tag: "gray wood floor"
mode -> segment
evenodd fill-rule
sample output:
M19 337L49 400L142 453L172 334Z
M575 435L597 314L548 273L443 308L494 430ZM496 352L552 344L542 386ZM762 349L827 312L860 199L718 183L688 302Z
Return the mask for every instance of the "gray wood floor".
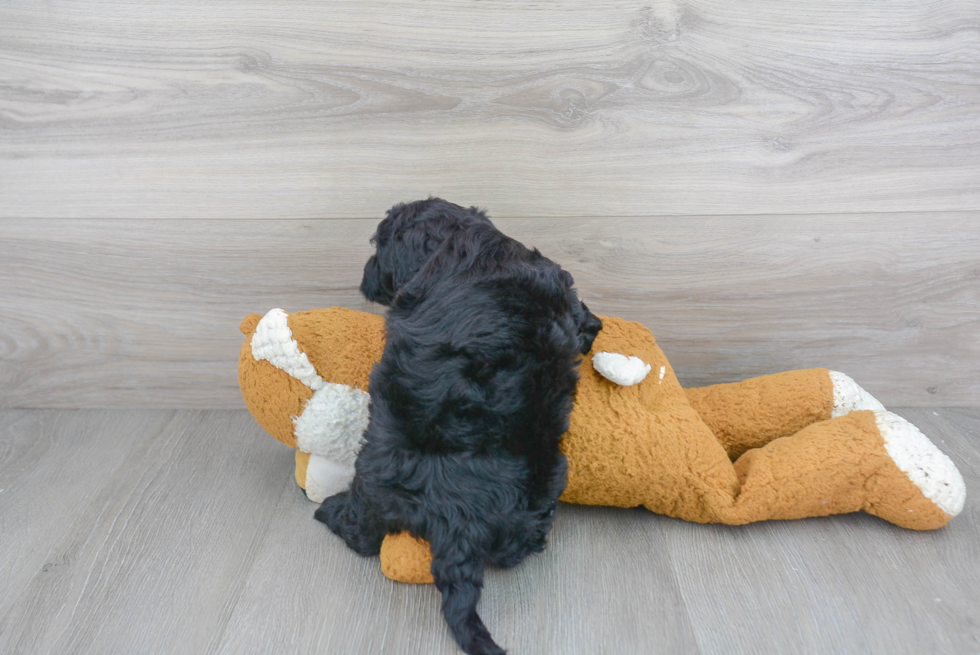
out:
M0 424L0 653L455 653L433 588L395 584L380 576L377 560L356 557L312 518L313 507L291 481L292 453L263 433L245 411L136 410L2 410ZM549 548L511 571L490 571L480 611L496 637L514 653L980 653L980 513L975 499L980 490L980 409L897 409L927 432L956 461L968 485L965 511L942 531L926 533L905 532L867 514L733 527L695 525L637 510L561 506Z

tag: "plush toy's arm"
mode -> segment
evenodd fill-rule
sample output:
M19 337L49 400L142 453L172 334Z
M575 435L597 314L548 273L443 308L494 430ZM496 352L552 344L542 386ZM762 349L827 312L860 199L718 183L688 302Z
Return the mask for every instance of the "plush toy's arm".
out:
M791 435L816 422L843 415L852 410L881 410L885 407L845 375L824 369L804 369L757 377L738 382L684 390L690 403L726 449L733 461L747 450L765 445L774 439Z

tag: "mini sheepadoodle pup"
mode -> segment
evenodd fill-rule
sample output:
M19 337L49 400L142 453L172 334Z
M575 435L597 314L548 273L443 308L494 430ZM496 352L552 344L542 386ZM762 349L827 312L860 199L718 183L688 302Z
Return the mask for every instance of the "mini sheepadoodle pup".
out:
M368 299L387 305L385 350L370 376L370 420L349 490L326 499L315 515L360 555L378 555L384 535L404 530L429 541L433 555L432 572L447 622L461 648L469 654L501 654L476 611L486 565L513 566L531 553L541 552L566 480L567 462L559 450L560 437L567 430L581 355L587 353L602 324L577 297L571 276L552 261L499 232L483 212L434 198L392 207L372 238L377 253L366 263L361 290Z

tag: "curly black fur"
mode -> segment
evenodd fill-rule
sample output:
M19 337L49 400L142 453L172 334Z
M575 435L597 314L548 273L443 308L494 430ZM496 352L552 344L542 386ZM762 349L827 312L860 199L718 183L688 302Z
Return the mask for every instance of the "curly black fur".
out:
M528 555L542 550L553 519L555 505L566 484L567 463L559 451L560 436L567 430L581 355L588 351L602 324L575 295L572 277L552 261L498 231L483 212L435 199L393 206L372 239L377 251L366 264L361 289L367 298L388 305L386 348L370 379L371 417L350 490L326 499L315 515L360 555L376 555L386 534L404 530L429 541L433 553L432 574L443 599L443 613L460 647L470 654L502 654L476 612L486 564L512 567Z

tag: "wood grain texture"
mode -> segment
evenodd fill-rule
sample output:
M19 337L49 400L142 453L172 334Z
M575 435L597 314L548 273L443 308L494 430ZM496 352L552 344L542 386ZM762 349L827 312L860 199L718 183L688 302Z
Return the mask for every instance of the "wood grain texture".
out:
M314 507L293 483L291 451L263 433L245 411L0 410L0 478L7 486L0 494L0 563L6 584L0 607L0 652L21 653L203 653L280 652L458 654L441 616L435 588L394 583L381 576L378 559L358 557L312 518ZM635 510L561 505L547 550L509 571L489 570L480 611L495 637L513 653L693 654L820 653L975 653L980 647L980 599L975 592L980 582L980 408L899 408L953 458L967 482L965 511L939 532L905 531L866 514L729 527L691 524ZM44 473L70 477L73 484L54 487Z
M133 449L146 440L157 438L173 418L174 412L125 410L114 412L36 412L22 410L3 412L0 417L0 580L4 591L0 596L0 617L4 616L38 574L55 573L71 563L72 555L57 549L88 505L104 497L101 493L110 478L122 468Z
M509 571L494 571L486 585L494 585L494 629L507 636L505 643L516 653L636 653L700 653L698 644L672 563L661 554L666 552L666 537L658 517L645 511L562 504L546 552Z
M928 434L955 462L966 480L968 499L963 513L940 531L921 533L905 530L865 514L781 522L766 522L739 527L701 526L665 518L668 549L703 653L805 652L810 653L972 653L980 649L980 627L976 620L980 607L976 590L980 581L980 523L975 496L980 487L980 467L977 460L980 413L975 409L934 410L923 408L897 410ZM959 426L942 415L957 416Z
M415 587L390 583L381 575L379 559L358 557L312 517L317 505L307 500L298 487L291 485L281 491L274 520L268 530L234 612L230 618L217 651L221 653L262 652L438 653L456 653L455 644L440 615L438 594L433 587ZM280 474L287 477L291 470L284 468Z
M175 0L166 3L68 0L54 4L14 0L0 6L0 215L11 217L369 217L398 200L432 193L493 208L500 217L980 210L980 15L975 0L789 3L710 0L579 0L553 4L488 1L476 3L289 0L275 3Z
M547 550L510 570L488 569L479 612L496 640L512 653L599 653L606 654L699 653L669 560L656 554L664 552L664 537L653 514L620 510L562 505ZM294 489L287 490L236 610L225 631L219 653L263 652L400 653L407 655L454 654L459 652L441 617L439 594L432 585L393 584L381 575L378 558L359 558L311 518L314 507Z
M795 368L823 366L848 373L888 405L970 405L980 398L980 212L944 214L566 219L498 219L501 229L552 257L574 274L581 295L595 312L639 321L652 329L684 384L695 386ZM336 305L377 312L357 291L375 220L184 221L0 220L0 407L120 406L241 408L235 363L243 338L236 328L245 315L279 307L292 311Z
M49 564L33 570L33 579L15 594L0 621L0 653L93 653L204 652L217 643L274 509L276 500L290 478L281 475L273 462L292 460L288 451L266 435L245 412L183 412L173 417L164 430L132 431L123 423L102 429L127 456L84 509L69 519L64 535L47 544ZM99 484L100 472L96 470L81 475L83 484ZM143 419L148 428L159 423L159 412L144 412ZM54 516L33 518L45 529ZM119 414L95 411L88 414L112 418ZM33 484L35 494L45 489L43 484Z

